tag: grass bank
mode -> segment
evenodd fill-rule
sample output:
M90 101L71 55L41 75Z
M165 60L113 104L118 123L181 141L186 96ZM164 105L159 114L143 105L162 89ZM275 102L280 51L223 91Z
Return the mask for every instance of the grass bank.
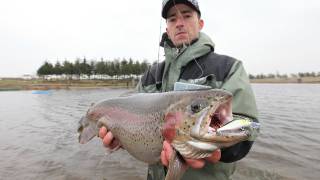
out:
M136 81L128 80L56 80L52 81L44 80L32 80L12 79L4 79L0 80L0 91L17 90L39 90L60 89L64 89L85 88L100 88L104 87L117 88L134 88L137 82Z
M319 84L320 82L320 77L305 77L301 78L272 78L256 79L251 79L250 82L253 83L304 83Z

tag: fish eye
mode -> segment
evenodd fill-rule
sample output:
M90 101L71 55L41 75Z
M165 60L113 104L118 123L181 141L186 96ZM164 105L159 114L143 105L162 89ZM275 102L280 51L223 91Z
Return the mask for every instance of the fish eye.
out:
M192 104L191 107L192 112L195 113L199 112L201 109L201 104Z
M191 110L193 113L197 113L199 112L204 108L205 108L207 103L205 102L207 101L201 100L197 100L193 102L192 101L190 108L191 106Z

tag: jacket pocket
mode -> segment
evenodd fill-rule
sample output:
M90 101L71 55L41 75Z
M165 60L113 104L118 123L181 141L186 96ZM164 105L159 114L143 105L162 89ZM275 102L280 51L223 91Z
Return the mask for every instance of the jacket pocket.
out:
M219 88L219 86L216 80L216 76L214 74L210 74L208 75L200 78L194 79L187 79L189 80L180 79L179 82L182 82L187 83L200 85L209 86L212 88Z

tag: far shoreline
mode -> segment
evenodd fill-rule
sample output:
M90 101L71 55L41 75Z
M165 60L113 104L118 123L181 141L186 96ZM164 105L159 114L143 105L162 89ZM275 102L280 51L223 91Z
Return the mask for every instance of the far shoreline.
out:
M108 88L126 88L131 89L136 87L137 81L131 80L133 79L127 80L34 80L12 79L3 79L1 80L0 81L0 91L8 91L31 90L43 90L41 91L56 89L54 90L63 89L87 89Z
M267 84L265 83L274 84L320 84L320 77L304 77L300 78L294 77L296 78L273 78L255 79L250 79L250 83L260 83Z
M28 80L13 78L4 78L0 80L0 91L7 91L30 90L40 90L63 89L86 89L109 88L126 88L131 89L135 88L138 82L137 80L129 79L120 79L98 80L38 80L40 79L32 80ZM276 78L254 79L250 79L250 83L255 84L320 84L320 77L306 77L302 78Z

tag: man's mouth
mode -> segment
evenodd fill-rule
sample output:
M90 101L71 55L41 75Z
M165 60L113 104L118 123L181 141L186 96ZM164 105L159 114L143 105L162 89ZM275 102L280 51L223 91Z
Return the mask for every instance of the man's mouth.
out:
M175 34L175 36L186 35L188 33L186 32L179 32Z

